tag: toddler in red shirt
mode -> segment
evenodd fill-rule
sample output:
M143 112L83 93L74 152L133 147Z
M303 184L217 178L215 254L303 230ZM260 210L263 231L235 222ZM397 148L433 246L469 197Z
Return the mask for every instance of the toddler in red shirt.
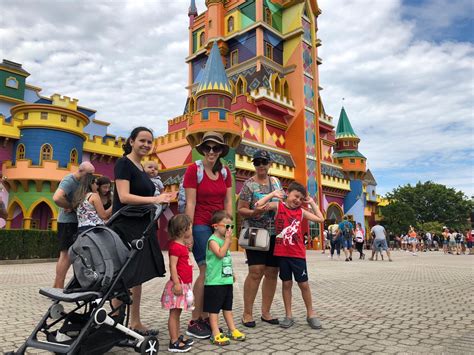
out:
M170 310L168 324L170 339L168 350L172 352L186 352L190 350L194 342L192 339L184 339L184 335L180 335L180 317L182 310L190 310L194 309L194 298L192 290L192 264L189 255L189 250L186 242L192 237L192 221L190 217L184 214L179 214L172 217L168 224L168 231L170 240L169 247L169 266L171 277L166 284L161 298L162 308Z
M302 221L305 219L315 222L324 222L324 217L312 197L307 196L307 192L304 186L296 182L292 182L287 189L287 195L285 201L274 202L270 202L272 198L283 199L284 195L283 190L275 190L258 201L254 206L265 206L267 210L275 211L275 232L277 233L274 251L274 255L279 258L280 278L282 281L282 292L286 316L280 323L281 328L290 328L294 323L291 306L293 277L300 288L307 312L307 323L314 329L320 329L321 325L319 320L315 316L312 304L312 297L308 279L308 275L306 261L306 252L302 227ZM309 205L314 213L302 208L303 203Z

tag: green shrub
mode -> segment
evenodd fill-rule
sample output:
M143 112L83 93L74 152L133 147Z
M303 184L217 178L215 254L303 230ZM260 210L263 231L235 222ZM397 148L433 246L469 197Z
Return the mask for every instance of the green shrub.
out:
M57 238L57 232L51 231L27 230L0 230L0 260L30 259L41 258L58 258L59 252Z

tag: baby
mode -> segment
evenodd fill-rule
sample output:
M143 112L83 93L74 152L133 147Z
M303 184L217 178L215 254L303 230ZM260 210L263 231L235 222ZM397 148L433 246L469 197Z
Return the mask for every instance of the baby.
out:
M157 162L153 161L146 161L144 165L144 170L150 178L153 183L155 186L155 196L157 196L161 194L164 190L164 186L162 182L160 177L158 175L158 166Z

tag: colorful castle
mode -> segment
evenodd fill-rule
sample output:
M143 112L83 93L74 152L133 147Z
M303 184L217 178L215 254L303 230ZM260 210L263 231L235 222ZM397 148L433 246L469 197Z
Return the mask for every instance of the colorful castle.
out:
M366 168L366 159L358 150L359 139L355 133L343 107L335 132L332 117L326 114L320 94L318 48L322 43L317 37L317 20L320 13L316 0L297 1L281 0L206 0L206 12L198 14L194 0L190 2L189 13L188 97L184 114L168 121L168 133L156 139L152 156L160 165L162 180L168 190L177 190L187 165L200 157L194 147L206 131L221 131L232 148L225 160L234 175L237 199L243 182L255 172L250 158L258 148L270 151L273 162L270 173L280 178L284 185L296 180L306 185L310 194L317 197L327 218L340 220L344 213L367 227L377 220L377 199L375 178ZM113 178L113 163L121 153L122 139L107 134L107 123L94 119L95 111L77 105L77 100L57 95L47 98L41 96L38 88L25 84L28 73L18 64L4 60L0 68L0 120L1 135L0 156L4 186L3 199L8 201L7 228L55 228L57 212L51 197L61 177L77 168L78 161L89 160L96 166L96 172ZM321 235L321 225L311 223L305 227L311 236ZM167 214L167 218L177 210L173 205Z

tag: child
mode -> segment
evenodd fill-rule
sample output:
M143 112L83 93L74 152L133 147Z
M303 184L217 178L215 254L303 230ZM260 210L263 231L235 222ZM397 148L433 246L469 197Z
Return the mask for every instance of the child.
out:
M310 287L308 281L308 276L306 262L306 253L301 225L304 218L314 222L323 222L324 218L318 207L312 198L307 196L307 192L304 186L296 182L292 182L288 188L285 202L268 202L273 198L283 198L284 193L280 190L276 190L259 200L256 205L261 206L269 204L265 207L276 212L275 219L275 228L277 234L274 255L279 257L280 277L282 281L282 291L286 315L284 319L280 322L280 326L284 328L290 328L294 323L291 301L292 295L292 274L300 288L307 312L307 323L314 329L318 329L322 328L319 320L315 317L312 305L312 299ZM308 204L314 212L314 214L302 208L303 203Z
M161 194L164 190L164 186L158 174L158 164L154 161L146 161L144 165L144 170L150 178L153 183L155 186L155 194L153 195L157 196Z
M99 195L97 192L97 178L91 174L86 174L80 178L79 186L74 193L72 205L74 210L76 210L78 225L78 234L95 226L104 225L104 221L111 217L111 210L105 210Z
M192 265L189 256L189 251L186 245L186 240L192 236L192 221L189 216L182 214L177 214L171 218L168 224L168 231L171 241L169 245L169 266L171 278L166 284L161 298L162 308L170 310L168 324L170 340L168 351L173 352L186 352L190 350L194 342L192 339L184 339L183 335L180 335L180 317L182 310L192 310L194 298L192 291Z
M215 233L209 238L206 250L206 270L204 288L204 300L203 311L209 313L209 320L212 334L210 340L212 344L222 346L230 344L230 339L241 341L245 340L245 335L235 328L232 311L233 295L233 288L234 278L232 266L232 261L229 249L231 243L233 226L230 216L224 211L215 211L211 219L211 223ZM229 329L229 333L226 335L222 334L218 326L218 314L222 308L224 318Z

